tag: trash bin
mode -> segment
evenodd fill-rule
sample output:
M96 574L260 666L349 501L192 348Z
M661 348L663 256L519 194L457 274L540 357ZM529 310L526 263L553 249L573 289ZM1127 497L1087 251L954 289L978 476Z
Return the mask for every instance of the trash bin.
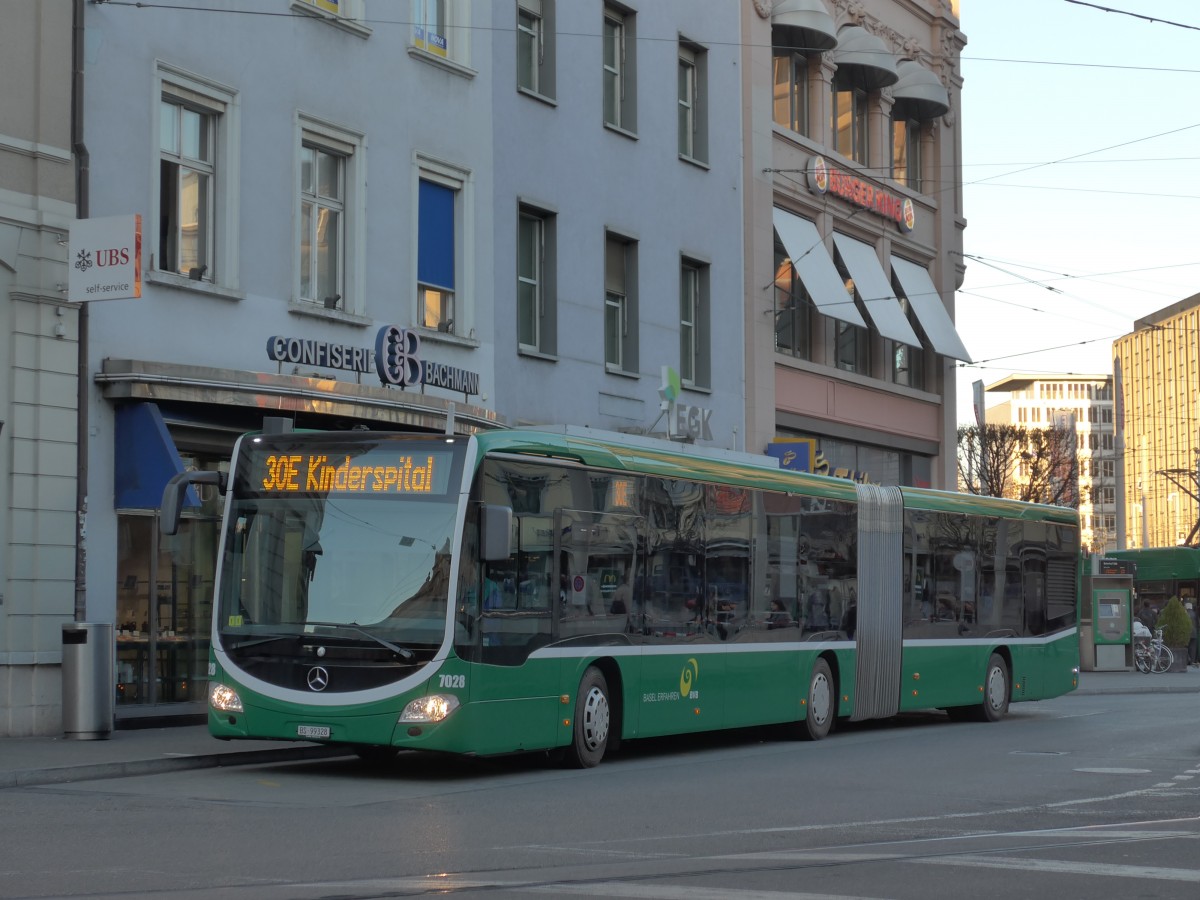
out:
M113 698L115 686L114 673L114 644L113 625L105 623L70 622L62 624L62 643L63 729L65 738L80 740L109 739L114 721Z

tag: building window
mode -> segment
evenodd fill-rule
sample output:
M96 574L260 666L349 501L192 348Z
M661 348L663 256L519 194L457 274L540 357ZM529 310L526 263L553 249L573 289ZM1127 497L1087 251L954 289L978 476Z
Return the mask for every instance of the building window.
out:
M299 117L297 260L295 295L301 302L325 309L355 312L359 305L357 289L362 280L362 241L358 237L362 219L366 178L362 136L307 117Z
M703 162L707 162L707 109L705 96L707 80L707 53L703 48L681 41L679 49L678 94L678 129L679 153L682 158Z
M554 73L555 69L555 0L517 0L517 81L519 90L552 99L555 95Z
M709 387L711 382L711 360L709 334L709 267L702 263L684 259L681 265L680 284L680 376L683 384L694 387Z
M412 48L418 55L423 53L464 66L468 64L469 36L469 14L470 4L464 0L411 0Z
M455 284L455 207L456 191L449 187L432 181L421 179L419 183L418 212L419 221L418 240L418 299L422 326L445 333L453 333L455 318L454 302Z
M894 119L892 125L893 150L892 155L892 176L895 181L916 191L922 191L921 176L922 163L921 158L921 127L918 121L907 119Z
M471 259L471 231L465 225L471 221L469 174L466 170L425 157L419 157L414 188L417 197L414 233L416 237L416 301L415 321L422 327L438 333L472 337L472 310L468 308L469 286L469 270L463 261Z
M603 64L603 117L606 125L629 132L636 132L636 44L635 17L632 12L607 4L604 9L602 50Z
M864 165L868 165L868 95L863 89L851 87L841 88L835 75L832 90L832 117L836 150L844 156Z
M187 102L165 89L159 110L160 158L159 193L159 242L158 267L163 270L189 276L194 280L213 280L215 146L218 112L206 106Z
M166 277L179 276L212 286L236 288L238 283L239 210L237 93L232 89L187 72L160 64L156 73L157 99L153 136L158 156L158 182L148 220L157 222L157 230L149 240L158 244L151 249L151 270Z
M775 247L774 314L775 352L807 360L811 359L811 318L814 313L811 301L782 243L776 240Z
M518 342L521 350L551 354L556 353L556 300L555 277L556 242L555 219L553 215L531 207L523 206L519 210L518 233L517 286L518 294Z
M344 267L345 179L346 157L325 147L305 141L301 151L301 190L300 299L317 302L329 309L342 308L344 293L342 278Z
M924 390L925 386L925 355L922 347L909 345L898 341L891 341L891 349L892 379L894 383ZM899 303L914 331L919 333L915 316L912 311L907 298L899 297Z
M419 49L444 58L449 56L449 47L447 23L447 3L443 0L412 0L413 45Z
M776 124L802 135L808 135L809 87L809 69L808 60L804 55L776 47L773 57L773 119Z
M604 339L606 369L612 371L637 372L637 348L636 248L636 243L608 232L606 236L605 263L605 294Z
M834 354L833 364L841 370L865 374L869 374L869 334L867 329L838 319L827 318L827 331Z

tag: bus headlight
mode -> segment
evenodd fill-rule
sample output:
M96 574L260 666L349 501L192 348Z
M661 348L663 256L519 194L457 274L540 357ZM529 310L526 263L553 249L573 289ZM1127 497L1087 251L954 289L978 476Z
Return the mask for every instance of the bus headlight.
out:
M457 709L461 703L455 695L436 694L419 698L407 704L400 716L399 723L434 723L441 722Z
M243 704L235 690L225 685L218 683L211 683L209 690L209 704L214 710L225 712L243 712Z

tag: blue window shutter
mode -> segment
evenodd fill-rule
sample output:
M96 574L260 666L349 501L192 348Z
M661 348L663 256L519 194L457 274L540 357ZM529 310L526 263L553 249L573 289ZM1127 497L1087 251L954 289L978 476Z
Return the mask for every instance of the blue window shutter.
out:
M454 210L455 192L451 189L422 179L419 184L419 210L418 281L424 284L454 291L455 246Z

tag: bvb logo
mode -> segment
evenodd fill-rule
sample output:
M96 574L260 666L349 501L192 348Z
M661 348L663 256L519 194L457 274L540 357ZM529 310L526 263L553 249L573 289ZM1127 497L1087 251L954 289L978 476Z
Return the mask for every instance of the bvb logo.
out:
M420 356L420 337L414 332L391 325L381 329L377 336L375 351L376 368L382 383L402 387L419 384L421 380L422 368Z
M681 674L680 689L681 699L686 700L690 698L692 690L698 676L698 664L696 658L689 658Z

